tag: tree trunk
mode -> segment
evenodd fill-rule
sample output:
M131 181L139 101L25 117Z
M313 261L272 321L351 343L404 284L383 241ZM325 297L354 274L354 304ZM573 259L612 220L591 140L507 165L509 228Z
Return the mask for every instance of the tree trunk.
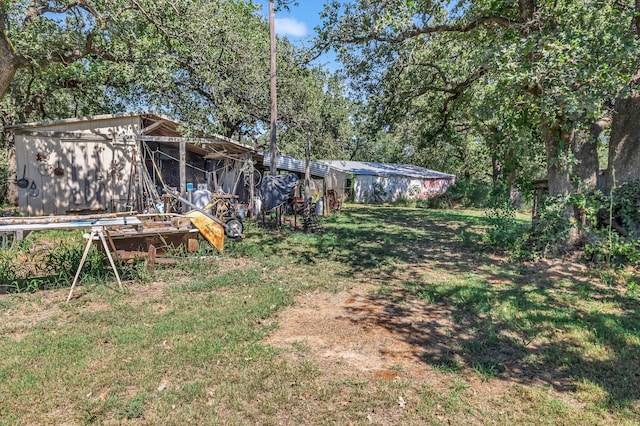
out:
M564 130L559 126L550 128L545 126L542 132L546 151L549 192L552 195L558 194L567 195L573 192L573 186L570 179L571 167L568 159L571 152L571 143L574 133L573 127L570 131Z
M512 169L508 174L506 179L507 185L507 192L509 199L509 205L514 208L518 209L522 207L522 194L515 185L518 174L517 169Z
M572 139L572 150L577 161L572 170L573 174L580 182L578 190L582 192L589 192L597 189L597 178L599 169L599 165L597 149L597 139L593 138L591 133L583 130L576 130Z
M605 192L609 193L613 186L634 179L640 179L640 120L637 119L640 115L640 95L634 95L630 97L619 99L616 103L612 120L611 129L608 158L608 166L605 185ZM612 169L615 169L615 183L612 176Z
M8 205L17 206L19 205L19 195L17 183L17 179L20 179L17 176L16 166L17 162L15 148L16 147L12 146L7 148L8 164L9 164L8 171L9 178L6 183L6 187L3 191L3 201L7 203Z
M491 175L493 187L497 187L502 171L501 164L499 160L497 149L495 146L491 146L491 151L492 177Z
M573 169L573 176L579 179L581 183L578 190L588 192L595 190L598 186L598 175L600 170L600 166L598 152L598 141L602 132L611 125L611 115L608 114L590 125L589 132L581 130L575 132L572 142L572 149L577 162Z
M572 141L574 137L575 130L573 126L569 129L564 129L559 125L552 127L543 126L542 133L545 145L547 161L547 174L549 193L551 195L570 195L574 190L571 180L571 163L569 159L571 152ZM565 251L569 251L580 243L580 235L577 226L576 215L574 205L568 204L563 208L562 217L567 222L565 226L569 227L567 235L557 248Z
M0 28L0 99L2 99L6 93L18 68L23 65L24 59L17 55L11 43L7 37L6 34L2 28Z

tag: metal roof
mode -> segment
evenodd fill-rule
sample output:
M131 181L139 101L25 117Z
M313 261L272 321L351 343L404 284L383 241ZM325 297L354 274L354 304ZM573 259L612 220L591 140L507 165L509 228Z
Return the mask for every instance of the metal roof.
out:
M332 161L321 161L325 164L332 168L345 173L350 173L356 175L385 176L403 176L419 178L444 179L449 179L457 177L454 175L432 170L413 165L401 164L394 164L371 162L343 161L338 160Z
M94 121L101 121L119 118L134 117L140 117L142 121L141 126L146 126L140 129L141 134L136 136L137 140L149 142L157 142L165 144L176 144L182 140L186 142L190 150L202 155L207 155L211 158L218 158L214 155L220 151L215 147L222 147L226 152L221 156L225 159L228 153L242 153L251 152L253 156L258 156L257 150L253 147L236 141L218 134L206 135L200 135L196 137L183 137L179 130L179 126L185 124L167 116L147 111L131 112L71 118L57 120L16 124L4 127L4 129L10 129L28 134L35 131L39 128L63 124L70 124ZM56 133L37 132L39 136L55 137ZM96 135L102 139L108 139L107 135ZM68 132L64 134L72 135L74 133Z
M277 169L302 173L305 173L306 161L283 155L276 155L276 165ZM310 172L312 176L321 177L326 177L329 173L329 166L315 161L310 161ZM262 163L266 166L270 166L270 157L269 152L262 152L264 158Z
M25 123L20 123L12 125L4 126L4 129L15 129L37 127L42 127L55 125L89 121L107 120L117 118L141 116L143 117L150 116L169 121L175 122L175 120L163 115L148 111L142 111L138 112L130 112L89 116L74 118L61 119L57 120Z

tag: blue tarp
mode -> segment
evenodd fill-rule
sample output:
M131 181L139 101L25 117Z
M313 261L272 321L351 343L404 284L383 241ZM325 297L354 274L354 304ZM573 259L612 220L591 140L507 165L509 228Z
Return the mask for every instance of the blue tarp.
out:
M299 179L296 174L291 173L287 174L274 176L265 176L261 184L260 191L263 204L263 208L265 212L269 212L282 205L290 198L294 196L296 186L298 185Z

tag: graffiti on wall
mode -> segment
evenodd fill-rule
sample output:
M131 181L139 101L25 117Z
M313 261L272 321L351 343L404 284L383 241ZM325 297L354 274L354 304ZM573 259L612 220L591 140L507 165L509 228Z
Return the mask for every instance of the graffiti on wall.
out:
M421 189L418 198L422 199L426 199L443 193L455 182L455 178L450 179L423 179Z
M359 202L371 202L394 201L400 198L413 199L426 199L445 192L455 181L455 177L446 179L429 179L389 177L369 176L357 176L354 188L354 201Z

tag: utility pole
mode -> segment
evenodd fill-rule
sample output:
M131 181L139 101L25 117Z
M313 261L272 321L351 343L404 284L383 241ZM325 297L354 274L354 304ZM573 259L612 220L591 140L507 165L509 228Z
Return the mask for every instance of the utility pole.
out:
M276 134L277 112L276 74L276 45L275 22L275 8L274 4L275 0L270 0L269 5L270 33L270 87L271 109L270 138L270 146L269 151L270 157L270 174L275 177L276 174Z

